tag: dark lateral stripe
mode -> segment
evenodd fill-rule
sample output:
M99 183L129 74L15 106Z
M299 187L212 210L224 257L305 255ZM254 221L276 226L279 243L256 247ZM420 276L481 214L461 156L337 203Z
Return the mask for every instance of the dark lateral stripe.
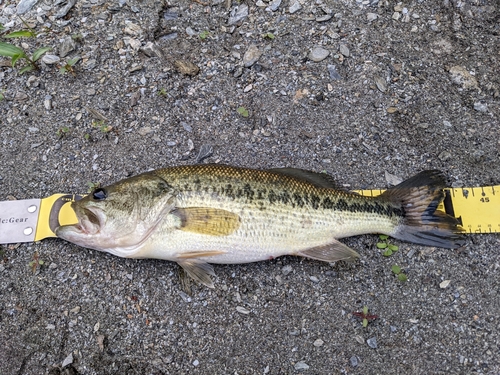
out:
M195 191L203 190L206 193L216 194L232 200L239 199L244 199L248 202L252 202L258 204L260 208L266 205L282 204L289 205L293 208L302 208L308 205L315 210L321 209L350 212L354 213L358 212L376 214L386 216L404 216L403 208L395 208L388 204L383 204L375 200L363 200L367 198L359 197L351 198L345 195L324 197L311 193L288 192L283 190L277 191L272 189L258 188L252 188L251 184L247 184L236 186L228 184L218 186L200 185L199 180L195 182Z

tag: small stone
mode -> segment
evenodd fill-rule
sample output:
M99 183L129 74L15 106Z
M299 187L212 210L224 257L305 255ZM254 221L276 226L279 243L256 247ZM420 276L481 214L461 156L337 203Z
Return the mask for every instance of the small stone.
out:
M304 361L300 361L296 363L294 367L296 371L297 370L306 370L310 368L310 366L306 363Z
M257 62L260 57L261 57L262 53L256 45L252 44L245 53L243 57L243 63L245 67L250 67Z
M275 11L277 11L281 3L281 0L273 0L269 5L270 10L274 12Z
M159 46L154 42L148 41L141 49L140 47L140 51L144 53L146 56L151 57L155 56L159 58L163 58L164 56L163 52Z
M324 343L324 341L320 339L316 339L318 340L315 340L313 344L315 347L319 347L323 345Z
M59 266L55 263L53 261L51 264L50 262L49 269L51 270L55 269Z
M461 66L453 66L449 71L451 76L451 80L456 84L461 86L465 89L474 88L479 89L477 79L467 71L467 69Z
M336 66L334 65L328 65L327 68L331 79L334 80L339 80L342 78L338 72L337 73Z
M191 133L192 131L192 127L188 124L185 122L181 122L181 126L185 129L184 130Z
M244 19L248 16L248 9L249 9L247 4L243 3L234 8L233 9L230 14L230 16L228 20L228 25L230 26L235 24L243 20Z
M63 361L61 367L63 367L63 368L73 363L73 355L71 352Z
M264 1L260 0L259 0L256 2L256 6L259 7L267 7L267 5Z
M388 107L387 109L387 113L392 114L397 112L398 110L398 108L396 107Z
M251 84L247 85L244 89L243 92L246 93L252 90L253 89L253 85Z
M359 360L357 356L352 356L350 359L350 363L352 367L357 367L359 363Z
M91 70L94 69L97 63L96 59L90 59L88 60L83 62L82 64L83 68L87 70Z
M50 110L52 107L51 96L49 95L45 97L44 102L44 106L46 110Z
M443 281L439 284L439 286L442 290L443 289L447 288L450 284L451 282L451 280L445 280Z
M200 148L199 152L196 159L196 163L200 163L205 159L213 155L213 149L212 145L208 144L203 144Z
M51 55L45 54L42 58L42 62L48 65L56 64L56 63L60 62L60 57L56 55Z
M197 367L199 365L199 361L198 360L194 360L192 363L194 367Z
M377 19L378 18L378 14L376 13L367 13L367 18L368 22L371 22Z
M343 44L341 44L339 50L340 52L343 56L348 57L350 56L350 52L347 46Z
M54 330L56 328L54 324L47 324L47 326L45 328L48 330Z
M72 51L76 48L76 43L72 37L70 36L66 36L68 37L65 37L59 48L59 53L60 57L64 58L65 57Z
M194 76L198 74L199 72L199 67L192 63L188 61L184 60L175 60L173 64L177 71L182 74L190 76Z
M332 17L332 15L331 14L327 14L316 18L316 22L325 22L331 19Z
M195 36L200 35L197 32L190 27L187 27L185 30L187 35L191 36Z
M452 159L452 154L448 151L442 151L438 156L439 159L443 161L447 161L451 159Z
M314 47L310 52L308 56L310 60L314 61L315 62L319 62L325 59L330 53L329 51L321 47Z
M392 16L392 19L396 20L396 21L400 19L401 15L402 14L398 12L394 12Z
M96 90L94 88L90 88L86 90L86 94L90 96L94 96L96 94Z
M319 279L315 276L310 276L310 280L314 283L319 283Z
M237 306L236 309L239 313L247 315L251 312L245 308L241 306Z
M79 306L77 306L70 310L71 313L75 313L75 314L80 312L81 307Z
M143 32L141 27L138 25L134 23L129 21L125 21L126 25L125 30L124 28L124 33L133 36L138 36L142 35Z
M287 265L283 267L281 271L282 271L283 275L285 275L285 276L291 273L293 269L292 266L288 265Z
M373 337L366 340L366 341L369 347L373 348L374 349L378 348L377 341L376 337Z
M381 77L379 76L375 76L374 79L376 86L379 90L380 91L384 93L387 91L387 84L385 80Z
M486 113L488 110L487 104L480 102L475 102L474 105L474 110L478 111L479 112Z
M23 14L27 12L36 4L38 0L21 0L17 6L16 11L17 14Z
M289 10L290 14L293 14L303 8L298 0L292 0L291 4L290 2Z
M75 5L77 0L68 0L65 5L61 8L59 10L55 16L56 19L58 19L66 16L70 9Z
M365 341L363 337L359 335L355 335L354 338L359 344L364 344Z
M153 131L151 127L145 126L147 127L143 127L138 130L138 132L141 136L145 136L149 134Z

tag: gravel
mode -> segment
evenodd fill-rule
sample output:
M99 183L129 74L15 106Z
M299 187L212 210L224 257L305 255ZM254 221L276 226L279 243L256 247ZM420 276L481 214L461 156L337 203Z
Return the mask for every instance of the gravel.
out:
M500 33L497 7L481 1L398 2L378 1L280 1L242 2L221 0L180 2L83 0L62 2L39 1L27 7L22 16L40 35L36 38L7 39L31 52L45 45L52 48L39 62L39 70L19 76L22 60L13 69L9 58L0 58L0 200L45 197L55 193L85 193L91 183L107 184L158 167L199 162L222 163L259 168L295 167L331 173L345 188L387 187L386 174L406 178L424 169L442 169L453 186L500 185L498 123L500 116ZM283 257L259 263L215 266L214 290L191 283L191 292L184 291L177 264L162 261L123 259L53 239L0 247L0 360L3 374L86 374L345 373L374 374L388 373L499 374L499 236L467 234L465 247L455 250L428 248L393 240L400 250L389 258L381 255L375 234L340 240L361 253L359 262L328 264L296 257ZM16 13L22 3L0 1L0 20L8 32L24 27ZM366 306L376 317L364 328L361 320L352 314ZM391 274L394 263L406 271L408 282L401 283ZM29 266L36 251L44 262L34 273ZM79 58L72 71L60 72L61 64ZM249 112L246 118L237 111L241 106Z

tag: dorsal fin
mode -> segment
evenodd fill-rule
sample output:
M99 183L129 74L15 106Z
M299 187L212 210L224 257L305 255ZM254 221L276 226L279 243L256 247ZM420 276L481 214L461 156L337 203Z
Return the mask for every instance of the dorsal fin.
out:
M348 191L346 188L340 185L335 181L333 177L326 173L319 173L301 169L293 168L276 168L267 170L270 172L276 173L297 179L306 181L315 186L321 188L326 188L344 191Z

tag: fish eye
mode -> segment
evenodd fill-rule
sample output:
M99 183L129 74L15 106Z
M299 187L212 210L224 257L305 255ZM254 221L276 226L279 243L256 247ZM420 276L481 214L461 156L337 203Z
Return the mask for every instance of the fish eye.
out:
M103 200L107 198L107 193L105 189L101 188L98 188L93 191L92 195L95 200Z

